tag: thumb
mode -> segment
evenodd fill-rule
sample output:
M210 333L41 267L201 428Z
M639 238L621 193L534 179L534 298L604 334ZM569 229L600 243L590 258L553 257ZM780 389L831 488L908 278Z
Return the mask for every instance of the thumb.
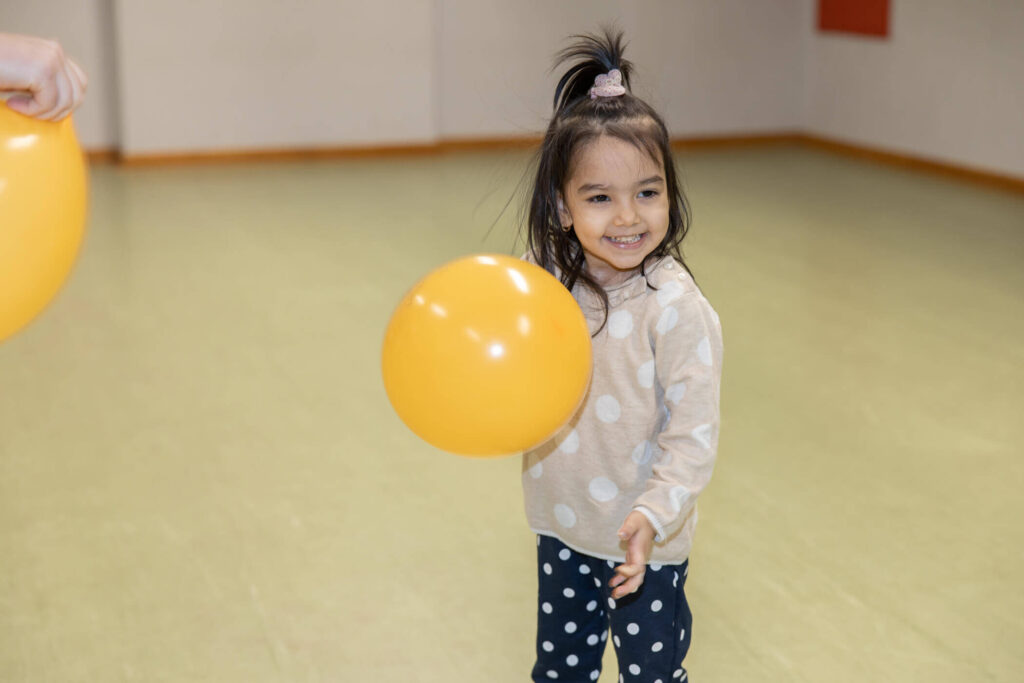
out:
M15 96L8 99L6 103L9 108L17 112L27 116L34 116L41 111L40 103L36 101L33 97L25 96Z
M629 541L634 536L638 529L636 524L631 519L627 518L627 519L619 530L618 535L619 539L623 541Z

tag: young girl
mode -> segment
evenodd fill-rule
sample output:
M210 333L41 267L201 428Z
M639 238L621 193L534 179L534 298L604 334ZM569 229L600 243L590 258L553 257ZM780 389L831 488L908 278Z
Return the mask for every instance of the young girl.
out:
M544 138L528 218L528 258L554 274L573 294L591 326L594 362L592 382L579 412L554 438L524 455L523 480L528 521L538 536L539 610L534 681L597 681L610 627L622 680L670 683L688 678L682 663L689 646L691 614L683 591L697 516L695 501L710 479L717 446L722 345L719 319L682 262L679 246L687 231L688 211L678 183L665 123L649 105L629 93L630 63L623 59L622 36L606 31L603 37L584 36L560 54L558 63L570 63L555 92L555 113Z

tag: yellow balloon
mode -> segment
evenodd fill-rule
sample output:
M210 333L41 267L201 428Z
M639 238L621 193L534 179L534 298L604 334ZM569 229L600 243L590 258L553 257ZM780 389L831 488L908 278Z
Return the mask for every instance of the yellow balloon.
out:
M528 449L550 438L576 412L588 388L592 364L590 334L580 308L564 286L540 267L505 255L479 255L456 260L429 274L409 291L394 311L386 332L381 356L384 385L395 412L415 433L436 447L457 454L478 456L508 454Z
M85 163L69 117L59 122L40 121L15 112L0 101L0 342L27 324L49 303L69 274L83 238L87 196Z

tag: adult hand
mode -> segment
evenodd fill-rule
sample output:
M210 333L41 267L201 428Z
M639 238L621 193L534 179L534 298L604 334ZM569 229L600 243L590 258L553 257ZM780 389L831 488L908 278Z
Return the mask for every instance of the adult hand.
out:
M58 42L30 36L0 33L0 91L14 91L19 93L7 99L7 106L23 114L45 120L59 120L65 117L82 102L87 83L87 77L80 67L65 55Z
M647 563L656 533L648 518L640 512L632 511L618 532L618 536L627 546L625 563L615 568L615 575L608 584L614 589L611 595L615 600L637 591L643 582Z

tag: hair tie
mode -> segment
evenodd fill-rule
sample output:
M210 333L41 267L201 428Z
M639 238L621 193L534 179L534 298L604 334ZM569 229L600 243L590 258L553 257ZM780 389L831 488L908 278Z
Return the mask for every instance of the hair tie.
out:
M621 72L617 69L613 69L606 74L601 74L596 77L594 85L589 92L590 99L595 99L599 97L617 97L625 94L626 90L622 83Z

